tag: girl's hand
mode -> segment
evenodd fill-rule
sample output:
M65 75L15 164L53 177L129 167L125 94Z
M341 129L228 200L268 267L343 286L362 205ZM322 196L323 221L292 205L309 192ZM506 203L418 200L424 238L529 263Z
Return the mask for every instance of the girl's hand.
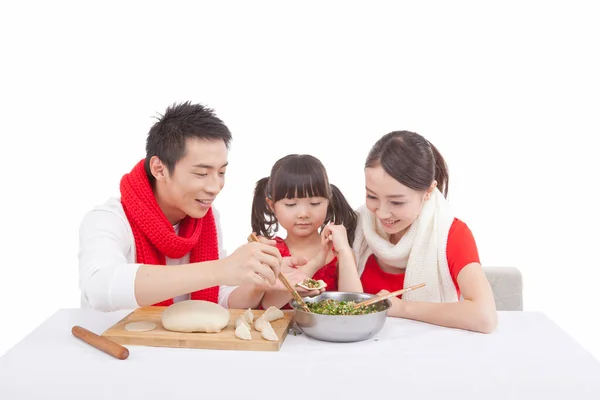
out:
M322 241L324 245L331 244L334 255L337 256L341 252L351 252L352 250L348 242L347 232L345 227L342 225L327 224L324 228L321 234Z
M314 258L310 261L310 265L304 269L307 274L313 275L326 264L329 254L332 249L332 243L329 241L323 243L323 245L321 249Z
M295 285L303 282L310 277L302 270L302 267L289 267L287 268L282 268L281 274L283 274L291 285L295 288L299 295L303 297L313 297L318 295L325 291L325 288L317 290L315 289L309 290ZM288 289L278 278L274 285L264 285L260 288L267 292L283 292L288 293Z

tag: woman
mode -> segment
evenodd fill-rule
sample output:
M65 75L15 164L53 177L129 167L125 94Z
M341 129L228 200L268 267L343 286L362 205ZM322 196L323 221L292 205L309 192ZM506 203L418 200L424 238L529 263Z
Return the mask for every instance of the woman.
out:
M401 298L394 297L388 315L416 320L438 325L487 333L493 332L497 324L497 315L492 291L480 264L476 243L467 225L454 216L445 197L448 189L448 173L445 161L435 147L419 134L406 131L396 131L385 135L374 144L365 163L366 204L358 210L359 215L353 247L364 292L374 294L386 293L424 282L424 287L407 293Z

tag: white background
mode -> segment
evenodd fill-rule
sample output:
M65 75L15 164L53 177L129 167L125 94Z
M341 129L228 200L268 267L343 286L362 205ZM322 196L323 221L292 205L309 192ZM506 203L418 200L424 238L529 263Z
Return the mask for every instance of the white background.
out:
M79 306L77 253L78 226L84 212L118 193L119 179L144 155L145 139L154 117L172 103L189 100L212 106L234 133L226 186L216 202L221 211L226 247L230 252L245 240L250 228L250 205L254 181L266 175L275 160L289 153L310 153L323 160L332 181L342 189L355 208L364 200L363 162L370 147L383 133L404 128L422 133L439 148L450 166L450 202L475 234L484 266L517 266L523 272L525 309L543 311L600 359L597 286L600 273L597 151L593 143L600 132L599 16L593 2L499 2L495 4L446 2L404 6L372 2L301 2L296 7L275 2L164 3L98 2L18 2L0 5L0 118L2 177L0 202L0 303L3 309L0 333L1 355L58 309Z

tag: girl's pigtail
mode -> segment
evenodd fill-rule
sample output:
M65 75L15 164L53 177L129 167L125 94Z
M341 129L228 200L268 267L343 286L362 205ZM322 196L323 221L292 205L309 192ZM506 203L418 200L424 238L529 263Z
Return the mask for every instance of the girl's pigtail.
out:
M270 178L266 177L257 181L254 192L251 216L251 223L252 231L257 234L271 239L278 228L278 223L274 213L270 208L266 200L269 196L267 188Z
M335 224L342 224L346 229L349 243L351 246L354 241L355 232L357 224L357 214L350 205L339 189L334 185L330 183L332 196L329 206L327 217L325 223L332 222Z

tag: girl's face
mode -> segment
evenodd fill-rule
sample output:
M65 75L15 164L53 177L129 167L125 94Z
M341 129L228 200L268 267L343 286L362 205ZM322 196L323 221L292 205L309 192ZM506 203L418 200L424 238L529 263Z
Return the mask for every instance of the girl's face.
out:
M273 203L269 198L267 200L279 223L286 231L290 236L290 234L302 237L311 235L321 227L325 220L327 213L329 202L327 198L321 197L309 197L307 198L297 198L289 199L285 198Z
M369 210L375 214L380 221L385 232L390 235L390 241L397 242L419 215L422 209L425 200L429 199L436 185L435 180L427 191L417 191L407 187L391 177L380 165L378 166L365 169L366 191L366 205Z

